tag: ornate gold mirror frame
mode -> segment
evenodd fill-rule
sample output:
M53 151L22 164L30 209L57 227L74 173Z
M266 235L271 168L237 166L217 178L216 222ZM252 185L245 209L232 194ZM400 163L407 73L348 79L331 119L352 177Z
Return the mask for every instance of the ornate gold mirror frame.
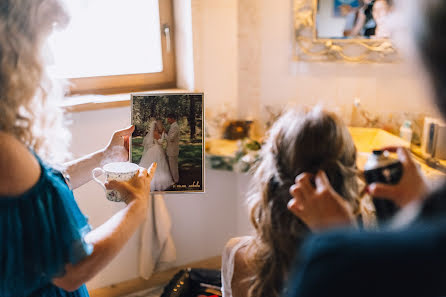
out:
M316 21L318 0L294 0L294 39L295 43L294 50L294 59L300 61L323 62L343 62L366 63L392 63L399 60L399 56L390 39L321 39L317 38Z

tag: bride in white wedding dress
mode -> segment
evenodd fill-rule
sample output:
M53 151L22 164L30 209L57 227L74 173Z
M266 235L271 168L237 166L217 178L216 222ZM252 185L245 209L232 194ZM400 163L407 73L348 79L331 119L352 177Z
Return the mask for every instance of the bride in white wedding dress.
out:
M170 171L165 152L162 145L165 137L164 129L161 122L155 120L157 119L152 118L149 126L149 130L143 140L144 150L140 161L139 166L146 168L150 167L153 162L157 162L157 169L154 177L151 182L151 187L152 191L164 191L169 187L174 184Z

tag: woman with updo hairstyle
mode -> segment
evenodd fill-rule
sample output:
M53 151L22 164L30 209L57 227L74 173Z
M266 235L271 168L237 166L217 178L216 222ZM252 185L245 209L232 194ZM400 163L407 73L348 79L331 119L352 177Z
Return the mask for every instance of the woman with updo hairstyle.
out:
M278 120L269 131L267 140L261 151L261 160L254 174L251 194L248 200L251 216L251 221L256 234L251 237L234 238L227 243L223 256L222 270L223 296L228 297L259 297L263 296L280 297L296 252L296 249L310 233L337 226L343 223L321 215L317 224L295 216L288 210L291 197L289 190L294 183L294 178L304 172L311 172L315 174L322 170L326 172L326 176L336 190L344 199L343 203L357 215L357 220L361 222L358 177L356 165L356 149L348 129L336 115L317 107L307 112L289 111Z
M64 124L62 111L58 107L58 100L63 98L63 89L47 75L44 59L47 39L52 30L65 26L69 19L60 0L0 0L0 247L0 297L87 297L88 293L84 283L91 279L115 257L146 217L147 211L147 198L150 193L150 182L156 168L156 164L148 170L141 170L129 183L109 182L105 187L121 191L127 205L102 225L93 230L79 208L71 191L91 180L91 170L108 162L127 161L129 156L128 149L128 139L135 127L115 132L106 147L80 159L65 163L69 155L70 135Z

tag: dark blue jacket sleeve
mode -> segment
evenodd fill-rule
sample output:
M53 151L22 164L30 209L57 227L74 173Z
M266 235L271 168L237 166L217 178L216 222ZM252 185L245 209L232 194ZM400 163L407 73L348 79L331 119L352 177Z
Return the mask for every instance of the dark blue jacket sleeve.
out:
M329 296L446 296L446 221L414 226L406 230L378 233L340 232L316 236L309 239L301 250L300 255L296 260L285 294L286 297Z

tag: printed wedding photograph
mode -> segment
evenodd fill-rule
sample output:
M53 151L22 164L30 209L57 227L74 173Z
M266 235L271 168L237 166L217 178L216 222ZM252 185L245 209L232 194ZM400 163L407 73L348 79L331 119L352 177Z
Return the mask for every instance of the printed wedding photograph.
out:
M142 94L132 95L131 102L132 115L131 122L135 127L131 142L130 152L131 162L136 164L147 169L154 162L158 164L151 186L151 191L162 192L204 192L204 130L203 93L177 93L175 94Z

